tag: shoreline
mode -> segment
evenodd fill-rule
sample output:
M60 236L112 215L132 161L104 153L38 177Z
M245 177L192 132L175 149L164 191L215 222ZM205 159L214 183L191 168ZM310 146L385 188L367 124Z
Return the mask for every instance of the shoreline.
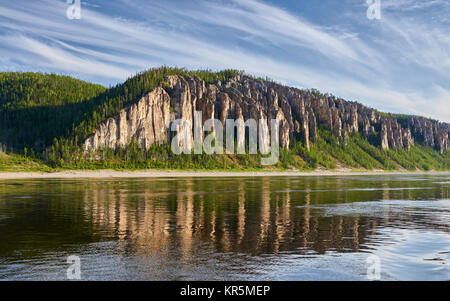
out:
M263 177L267 176L278 177L296 177L319 176L358 176L389 175L450 175L450 171L389 171L375 170L371 171L357 170L326 170L304 171L210 171L203 171L155 170L127 171L105 170L92 170L88 171L80 170L68 170L48 173L42 172L0 172L0 180L23 179L64 179L87 178L171 178L194 177Z

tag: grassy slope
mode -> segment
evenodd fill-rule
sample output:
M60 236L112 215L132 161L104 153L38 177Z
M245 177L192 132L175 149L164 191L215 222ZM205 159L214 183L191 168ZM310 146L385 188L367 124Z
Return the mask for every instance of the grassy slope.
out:
M302 171L314 170L318 168L335 169L341 167L356 169L410 170L408 171L422 170L426 171L431 170L445 171L450 169L450 156L449 152L442 154L433 149L417 145L413 146L410 151L402 150L390 150L384 151L370 144L367 140L356 134L350 136L346 147L343 143L327 142L327 133L320 133L318 140L314 143L309 151L305 149L302 143L293 141L289 150L281 150L278 165L265 167L266 170L277 170L294 169ZM175 155L171 153L169 145L155 146L148 152L139 149L134 145L130 144L127 149L122 149L117 151L103 150L94 155L101 156L101 160L92 160L85 158L56 165L49 165L38 159L26 158L22 155L12 154L8 155L0 154L0 171L43 171L81 169L114 169L119 170L162 169L205 170L253 171L265 169L259 164L261 155Z
M52 168L39 160L27 158L21 155L12 154L8 155L4 154L5 153L0 153L0 172L48 172L53 170Z
M279 170L294 169L302 171L314 170L318 168L333 169L345 167L350 169L385 170L407 170L411 171L420 170L426 171L431 170L443 171L450 170L450 152L442 154L433 149L417 145L413 146L410 151L402 150L383 150L371 144L357 133L350 136L346 146L341 142L337 144L334 138L325 131L320 131L319 137L308 152L301 142L293 141L289 150L280 150L280 159L277 165L264 167L260 165L260 155L174 155L171 151L169 145L155 145L148 151L140 149L134 144L130 144L127 148L115 151L106 149L91 154L91 158L97 157L97 159L84 158L74 161L62 162L54 167L65 169L126 169L130 170L139 169L172 169L195 170L245 170L249 171L266 169L267 170Z

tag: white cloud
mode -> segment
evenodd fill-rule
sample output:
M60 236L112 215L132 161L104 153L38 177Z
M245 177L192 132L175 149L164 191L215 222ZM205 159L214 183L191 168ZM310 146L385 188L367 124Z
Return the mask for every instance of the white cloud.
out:
M114 79L122 79L131 75L130 72L112 65L103 63L97 60L82 58L77 56L70 52L58 47L55 45L48 45L33 39L21 36L13 36L9 37L2 37L1 42L16 45L18 48L35 55L41 59L40 63L46 67L53 67L53 68L69 72L77 72L97 75Z

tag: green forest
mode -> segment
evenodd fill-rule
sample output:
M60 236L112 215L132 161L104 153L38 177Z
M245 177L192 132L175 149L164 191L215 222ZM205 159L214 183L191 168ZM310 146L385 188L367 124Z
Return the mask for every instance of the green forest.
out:
M125 107L135 102L161 84L167 75L196 75L208 83L223 82L243 71L227 70L216 72L206 70L190 71L180 68L161 67L148 70L130 78L123 83L109 88L61 75L34 73L0 73L0 171L24 171L31 170L50 171L62 169L166 169L205 169L250 170L260 169L260 155L173 155L168 145L154 145L148 150L140 149L136 143L130 142L126 148L114 150L103 149L93 153L83 153L81 143L106 119L117 114ZM357 133L349 135L347 143L337 143L336 139L326 129L320 128L318 136L308 151L298 137L292 137L289 150L281 150L279 164L270 168L280 170L288 169L309 170L320 168L332 169L343 167L359 169L410 170L450 170L450 156L448 152L440 153L434 149L415 144L410 150L382 150Z

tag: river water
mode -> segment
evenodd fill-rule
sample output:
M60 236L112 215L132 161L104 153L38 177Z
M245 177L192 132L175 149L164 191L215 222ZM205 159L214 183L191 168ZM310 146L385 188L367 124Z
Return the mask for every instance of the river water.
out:
M66 280L68 268L73 272L73 262L67 262L68 256L78 256L81 280L366 280L370 279L391 280L450 280L450 176L395 176L283 177L121 179L78 179L0 180L0 280Z

